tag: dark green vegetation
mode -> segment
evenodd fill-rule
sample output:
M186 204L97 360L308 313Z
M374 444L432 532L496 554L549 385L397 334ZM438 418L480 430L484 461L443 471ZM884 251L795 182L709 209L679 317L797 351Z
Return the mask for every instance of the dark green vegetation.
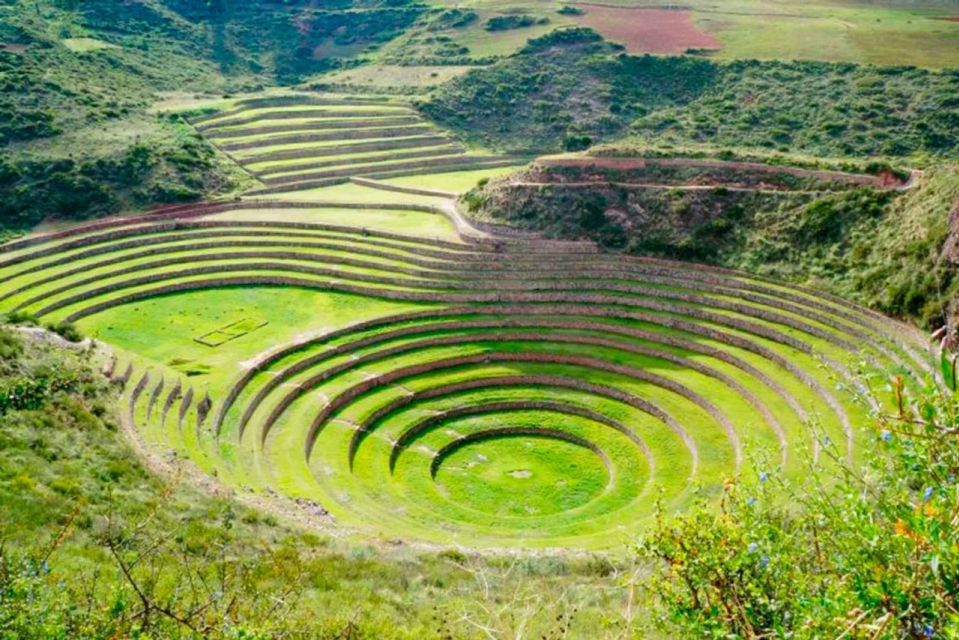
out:
M0 143L5 148L0 169L0 234L28 230L46 215L75 219L229 192L243 185L243 178L222 164L208 145L185 129L146 112L162 92L229 92L300 80L310 74L350 64L349 59L392 38L428 13L454 22L465 17L406 1L330 2L321 11L307 3L152 0L141 2L39 0L0 4Z
M624 590L608 593L608 577L619 569L600 559L481 560L458 552L426 553L376 547L341 548L331 537L284 526L274 516L242 506L227 497L211 498L197 491L190 476L160 480L138 462L119 432L116 391L94 367L88 351L64 352L0 329L0 572L0 637L27 640L147 637L260 638L293 637L332 638L479 638L465 618L505 631L524 622L539 634L584 633L602 623L623 629L624 619L617 614ZM492 614L493 596L482 590L483 581L500 589L499 597L540 603L542 611ZM581 590L592 602L573 614L566 588ZM556 605L570 610L557 618Z
M710 174L700 169L641 170L551 167L497 179L463 197L474 214L565 238L589 237L612 249L623 249L632 253L716 264L794 281L811 282L889 314L911 318L930 328L956 316L956 257L945 242L950 233L950 213L959 202L959 171L950 164L928 170L909 191L899 191L798 179L787 175L775 181L768 175L759 178L727 168ZM660 188L642 188L649 183L664 185ZM591 183L576 183L587 176Z
M428 115L472 141L510 151L558 151L585 135L594 142L630 135L645 143L685 145L707 143L715 147L759 148L825 156L949 157L959 152L959 71L932 72L911 68L885 68L814 62L716 62L689 57L626 56L588 29L564 29L531 41L523 50L486 68L476 69L442 87L422 108Z
M32 228L48 216L77 220L158 204L189 201L227 189L238 180L209 146L184 125L173 122L158 122L150 133L105 155L79 153L62 156L30 153L0 160L0 234Z
M502 31L529 27L548 23L548 18L536 18L532 16L523 14L518 15L513 14L502 16L495 16L491 18L485 23L484 28L488 31Z

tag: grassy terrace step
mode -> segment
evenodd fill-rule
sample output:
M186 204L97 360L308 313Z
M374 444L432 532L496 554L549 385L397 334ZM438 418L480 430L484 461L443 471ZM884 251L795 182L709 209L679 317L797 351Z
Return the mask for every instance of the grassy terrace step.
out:
M676 272L680 277L701 279L716 284L723 282L726 286L745 287L762 294L779 295L806 304L813 304L823 308L819 298L825 298L832 306L849 309L845 316L866 316L889 326L897 326L886 319L830 296L823 296L817 292L809 292L800 287L766 286L762 284L748 284L754 281L761 283L766 281L752 277L744 281L741 275L719 269L693 268L681 264L647 259L618 260L614 266L595 255L588 252L579 256L562 255L562 263L571 266L564 271L554 264L544 271L539 264L520 264L527 256L493 256L479 267L422 262L417 264L426 268L451 269L462 277L471 277L496 270L508 272L517 268L539 279L552 274L558 277L576 277L576 273L581 273L583 277L603 277L628 280L628 272L665 275ZM79 227L73 230L12 242L0 247L0 253L15 253L19 249L72 236L83 236L84 232L113 228L115 233L123 227L134 227L160 218L165 220L169 217L165 214L116 219ZM179 208L180 214L192 216L233 208L258 208L268 204L277 207L323 207L322 203L313 204L253 201L201 207ZM366 230L361 231L347 227L332 227L320 225L292 225L292 228L357 233L366 237L389 237L402 240L403 236L385 236ZM72 247L109 240L119 236L99 235L74 241L72 245L58 244L53 250L61 252ZM119 232L124 235L143 235L166 229L166 226ZM526 252L535 250L536 244L506 242L499 244L503 248L514 245ZM358 208L392 208L391 204L354 205ZM332 203L328 206L347 208L350 204ZM46 249L33 257L47 255L52 249Z
M349 182L362 186L395 193L402 193L414 195L421 195L429 197L438 197L450 199L454 199L458 196L457 192L452 191L411 186L398 185L366 178L354 177Z
M265 120L330 117L343 118L356 118L397 115L412 112L408 107L381 105L323 105L318 108L310 105L292 105L282 109L265 106L256 109L240 108L229 111L202 117L190 117L191 122L200 130L204 131L224 126L231 126Z
M392 117L362 118L331 118L308 120L298 120L294 122L250 127L241 127L231 126L204 131L205 136L213 140L224 140L269 134L296 132L307 132L321 130L354 129L359 128L402 126L423 123L422 117L414 116L394 116Z
M391 154L378 151L353 154L344 154L325 160L312 159L305 161L277 161L269 163L258 163L244 165L258 176L263 177L290 172L305 171L341 166L347 163L373 163L387 161L397 161L418 158L426 158L462 154L466 152L466 148L456 144L437 145L424 148L396 149Z
M711 289L711 292L737 296L754 303L778 306L798 316L804 315L803 309L795 307L791 303L779 302L773 298L741 293L734 290L720 287ZM449 284L437 281L423 283L424 285L433 288L445 287L462 288L469 288L479 290L490 287L481 282ZM596 289L616 290L628 293L662 294L663 293L644 290L628 285L607 284L603 286L593 285ZM808 299L784 294L782 297L829 312L829 307ZM682 286L683 282L658 276L652 277L646 275L646 281L673 286ZM535 289L550 289L554 290L563 288L557 283L546 283L536 282L531 287ZM869 336L857 330L850 330L847 325L845 330L857 338L876 345ZM517 280L510 282L496 282L499 288L522 288L522 283ZM845 320L856 321L856 316L840 310L831 312L840 316ZM817 318L821 324L835 326L835 321L821 318L815 313L807 317ZM420 277L435 277L441 275L437 273L430 274L413 272L410 274ZM775 295L775 292L767 288L759 288L764 296ZM488 264L484 266L484 272L488 272L489 266ZM529 277L536 278L537 274L529 273ZM612 273L605 273L605 277L611 277ZM623 278L623 275L619 274L615 277ZM597 277L593 274L588 274L592 277ZM482 275L482 271L476 275ZM729 307L735 310L737 307Z
M243 152L232 154L247 166L292 159L313 158L350 155L369 152L419 148L450 144L454 142L448 135L429 135L425 136L412 136L393 139L384 139L355 143L336 143L326 144L278 145L274 148L259 150L254 154Z
M360 159L354 162L345 160L338 165L322 170L297 172L287 172L261 177L261 181L268 185L287 184L309 180L384 172L404 171L414 169L426 172L435 168L447 168L451 166L474 165L503 161L497 157L469 156L455 151L452 155L435 154L410 160L396 159L374 162Z
M366 178L383 179L455 171L467 171L502 167L517 166L524 163L526 159L518 158L507 158L499 157L483 159L484 158L467 156L463 158L470 161L457 165L445 165L441 167L431 167L427 169L418 169L408 170L402 169L380 170L364 174Z
M439 130L429 124L415 124L411 125L388 127L371 127L359 129L335 130L323 133L301 133L281 135L268 135L257 137L241 142L231 142L218 145L224 150L229 152L287 144L298 143L349 140L382 139L406 137L420 135L436 134Z
M365 172L358 168L341 176L299 181L272 185L265 188L249 192L252 195L280 194L291 191L310 189L337 184L348 181L351 177L366 177L374 179L382 179L411 176L485 169L499 167L515 166L521 162L515 159L496 157L485 159L466 155L441 163L437 162L427 165L423 163L407 168L388 168L370 167L375 170Z
M225 254L217 252L205 255L197 254L146 262L104 272L92 267L86 278L66 284L60 286L19 302L18 308L28 307L51 297L93 284L101 284L121 276L153 271L172 266L202 262L207 260L220 262L219 272L215 266L203 268L215 273L243 269L266 268L276 272L307 273L363 282L431 290L471 290L479 292L499 290L564 291L570 289L567 282L520 282L505 283L500 279L468 281L399 278L386 271L376 272L376 264L302 254L250 253ZM869 345L901 366L907 365L896 353L871 335L849 324L791 304L767 297L726 290L726 294L760 306L751 310L735 300L705 297L675 289L683 284L680 280L655 278L647 280L659 284L670 285L675 288L654 288L632 284L621 285L604 281L585 282L582 286L591 291L667 298L741 312L752 313L803 330L807 333L833 342L851 351L852 345L815 326L778 314L770 314L761 310L763 305L789 312L795 317L814 321L820 326L836 330ZM307 266L307 262L317 262L325 267ZM724 292L706 287L705 293ZM285 258L293 262L278 262L275 258ZM233 264L242 258L250 263ZM358 271L343 267L361 267Z

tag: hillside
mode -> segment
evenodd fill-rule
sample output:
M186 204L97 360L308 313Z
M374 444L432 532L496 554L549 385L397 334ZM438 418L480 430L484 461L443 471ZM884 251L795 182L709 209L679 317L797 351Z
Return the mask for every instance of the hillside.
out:
M225 638L328 637L422 638L469 637L472 628L461 616L480 617L491 602L474 577L480 573L513 597L559 601L565 588L580 589L603 602L557 621L552 611L528 617L529 628L548 635L564 628L580 634L597 625L606 605L619 607L622 595L605 596L602 576L620 570L603 558L531 559L515 579L467 554L456 552L414 554L400 546L344 546L318 528L302 527L302 520L263 510L263 505L221 488L212 496L191 469L159 455L141 462L122 434L125 428L113 410L118 390L99 372L102 354L50 344L42 333L0 330L0 442L5 453L0 462L0 634L19 639L134 637L186 637ZM177 596L168 591L175 584L185 591Z
M338 2L318 11L311 3L277 4L263 0L247 3L176 0L55 2L39 0L28 8L15 4L0 7L0 78L0 143L5 151L0 168L0 233L27 230L47 216L79 219L158 204L181 202L234 191L246 185L246 178L189 129L152 113L152 105L162 97L186 99L193 93L213 95L287 82L352 63L348 60L367 48L391 39L429 10L424 5L408 2Z
M959 76L955 71L933 72L913 68L875 67L809 62L717 62L691 57L626 56L588 29L561 30L530 42L524 49L488 67L472 71L443 85L421 108L431 117L479 144L511 151L538 151L579 150L605 140L633 136L643 143L684 146L707 143L714 148L754 148L830 157L876 156L922 158L954 156L959 148L957 135Z
M740 170L735 162L689 160L660 168L654 158L641 168L620 169L604 166L605 158L581 159L582 164L551 164L548 158L527 171L494 179L466 194L463 201L477 219L545 232L551 237L570 239L591 238L612 249L622 249L630 253L704 262L824 287L889 314L913 319L933 328L955 317L957 303L953 260L945 242L952 222L950 214L959 203L959 174L952 164L930 169L908 190L886 190L863 175L862 181L846 184L815 177L801 178L786 172L796 170L779 165L768 165L768 171ZM643 161L618 159L623 168Z

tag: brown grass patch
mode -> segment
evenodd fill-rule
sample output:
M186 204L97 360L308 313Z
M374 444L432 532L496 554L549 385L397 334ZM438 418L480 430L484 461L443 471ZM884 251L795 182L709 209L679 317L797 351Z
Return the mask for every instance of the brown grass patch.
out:
M622 44L631 53L655 53L676 54L683 53L688 49L717 49L722 46L716 39L693 24L691 20L692 11L654 8L633 8L584 3L576 5L586 10L586 14L574 17L579 24L594 29L609 40Z

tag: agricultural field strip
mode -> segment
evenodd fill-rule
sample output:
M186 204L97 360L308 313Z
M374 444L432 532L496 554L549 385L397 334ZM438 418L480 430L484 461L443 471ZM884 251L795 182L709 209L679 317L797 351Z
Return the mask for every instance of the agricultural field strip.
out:
M224 151L231 152L299 142L319 142L384 139L408 137L416 135L439 134L441 130L430 124L412 124L399 126L371 127L353 129L309 130L284 134L266 134L258 136L248 136L228 142L216 141L215 144Z
M453 173L505 167L516 167L524 163L523 159L498 156L485 157L462 155L457 157L445 159L441 158L423 160L420 164L400 169L395 164L392 169L384 165L382 169L365 173L359 171L349 172L341 172L337 175L317 179L278 184L247 192L247 195L270 195L287 193L293 191L345 184L355 177L364 177L380 180L391 178L415 176L433 176L443 173Z
M403 159L460 153L465 153L465 148L456 144L441 144L425 147L413 147L406 149L399 149L397 153L389 154L379 150L367 151L352 154L348 153L334 156L321 156L317 159L310 158L305 161L301 158L259 162L246 164L246 168L257 175L262 176L290 171L339 166L346 163L360 160L373 162L382 160Z
M426 155L418 155L411 159L396 157L380 161L369 161L361 159L352 162L346 161L316 170L311 167L259 176L261 181L269 185L285 184L308 180L336 177L349 177L355 174L366 175L386 171L417 169L427 170L436 167L464 165L473 165L485 162L515 162L498 156L476 156L466 155L460 150L442 150Z
M410 149L418 147L442 146L456 143L449 135L418 135L393 138L382 138L353 142L345 142L338 140L308 143L293 143L273 145L256 149L231 152L231 156L249 165L293 159L349 155L365 152Z
M297 121L270 121L260 126L212 130L203 133L209 140L216 140L223 144L261 139L265 135L289 134L303 132L315 132L334 131L348 129L369 129L420 126L426 123L420 118L412 116L365 119L324 119Z
M406 106L373 104L369 105L329 105L295 104L296 105L248 108L243 107L207 116L192 116L187 119L201 130L215 129L226 126L232 126L271 119L291 119L320 117L347 118L375 117L381 115L389 116L409 113L413 110Z
M283 117L256 119L250 121L220 126L202 128L202 134L209 138L228 138L279 132L331 128L355 128L400 125L425 122L422 117L414 113L408 114L366 114L354 117L339 117L332 115L319 115L311 117L287 118Z

